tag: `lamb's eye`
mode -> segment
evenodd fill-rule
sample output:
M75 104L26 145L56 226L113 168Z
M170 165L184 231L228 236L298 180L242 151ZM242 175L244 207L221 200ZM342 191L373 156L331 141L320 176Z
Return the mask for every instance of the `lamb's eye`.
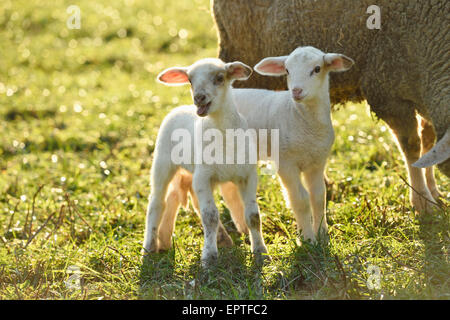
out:
M224 78L223 74L218 74L215 78L214 82L215 82L216 85L221 84L223 83L224 79Z
M315 73L320 73L321 70L320 66L316 66L314 70Z
M289 72L287 68L286 71L287 75L289 75Z

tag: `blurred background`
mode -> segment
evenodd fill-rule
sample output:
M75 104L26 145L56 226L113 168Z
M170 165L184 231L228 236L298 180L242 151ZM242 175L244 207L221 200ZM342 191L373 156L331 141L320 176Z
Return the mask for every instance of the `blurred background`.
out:
M199 220L190 209L180 211L173 250L166 255L158 255L153 265L142 269L139 253L143 235L146 200L149 193L149 172L156 136L163 117L176 105L191 103L188 87L166 87L156 83L155 76L166 67L189 65L200 58L217 56L217 37L208 0L127 0L73 1L1 0L0 8L0 299L75 298L101 299L152 298L207 298L258 299L313 298L448 297L448 265L442 252L448 246L448 220L430 233L436 236L438 255L429 256L408 202L408 188L398 176L406 176L400 155L385 125L369 115L366 104L339 106L332 116L337 138L329 164L328 175L333 183L328 190L328 213L332 240L330 248L314 247L298 250L293 244L295 229L292 215L284 204L277 179L262 175L258 193L266 241L274 258L261 275L252 271L247 240L236 233L226 208L218 197L222 219L238 246L222 253L224 268L217 279L203 279L198 272L198 259L203 239ZM366 266L374 262L384 270L383 291L370 291L365 284L368 276ZM72 4L80 8L80 29L69 29L67 23L73 15L66 11ZM69 266L77 266L81 272L75 287L68 286L67 281L74 272ZM434 280L417 271L428 263L432 266ZM335 255L342 260L344 281L335 260ZM396 258L392 259L382 250L388 246ZM438 172L438 182L445 183Z

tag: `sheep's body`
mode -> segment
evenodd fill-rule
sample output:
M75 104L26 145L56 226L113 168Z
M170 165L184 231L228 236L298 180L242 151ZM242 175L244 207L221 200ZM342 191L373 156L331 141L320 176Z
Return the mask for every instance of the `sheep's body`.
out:
M427 169L426 179L422 170L412 166L420 157L430 146L423 143L426 139L434 141L433 130L439 140L450 130L450 75L449 71L450 51L450 34L448 30L448 16L450 12L450 2L443 0L416 1L408 0L395 1L381 0L376 3L381 9L381 30L367 28L366 22L370 15L365 12L374 1L333 0L317 1L304 0L284 1L280 0L266 1L215 0L213 4L214 13L220 36L220 58L226 61L238 58L251 65L268 55L285 55L300 45L310 45L330 51L343 51L356 61L355 69L332 77L330 94L332 102L339 103L350 101L357 102L366 99L376 115L386 121L393 131L405 156L412 187L423 196L411 191L411 202L423 213L430 207L429 200L433 200L430 190L434 188L431 169ZM285 81L261 77L255 77L240 86L280 89L286 88ZM420 141L416 111L431 123L434 129ZM439 165L442 172L450 177L450 158ZM241 12L239 22L235 18L235 12Z
M217 59L204 59L188 68L171 68L163 72L158 79L166 84L182 84L191 82L194 96L197 106L182 106L174 109L163 120L157 139L151 173L151 193L148 204L145 237L143 246L144 252L157 252L171 247L171 239L179 204L186 204L188 191L193 197L194 205L200 213L204 229L205 238L202 260L206 264L217 259L217 240L223 240L224 233L218 233L219 221L218 210L214 203L213 190L217 184L230 182L237 186L239 195L245 205L245 219L250 230L252 250L261 259L261 254L267 252L261 233L261 225L256 197L257 178L256 165L248 161L243 164L223 164L219 158L219 163L207 163L202 149L196 150L196 139L204 139L203 133L210 129L216 129L225 137L225 129L247 129L247 122L237 111L231 96L231 83L236 78L247 78L251 73L251 69L240 63L225 64ZM185 147L190 148L190 159L183 158L181 162L175 161L173 153L181 143L183 147L183 153L187 151ZM187 141L173 141L179 132ZM225 155L227 141L223 145ZM201 159L197 158L198 154L202 155Z

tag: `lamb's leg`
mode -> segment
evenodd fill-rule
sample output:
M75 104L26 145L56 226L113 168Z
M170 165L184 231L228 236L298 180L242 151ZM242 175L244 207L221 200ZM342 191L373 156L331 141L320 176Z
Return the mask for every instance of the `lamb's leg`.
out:
M205 267L216 261L218 257L217 237L219 222L219 215L218 210L214 202L213 191L209 177L204 176L202 173L195 172L193 180L193 189L198 198L198 202L200 210L204 236L204 244L202 254L202 263Z
M326 192L325 183L323 178L324 172L324 168L325 167L321 166L317 168L312 168L304 172L305 183L310 195L310 203L312 208L313 220L313 225L314 231L316 236L323 236L325 240L328 233L328 227L326 219Z
M221 184L220 188L221 194L226 204L230 211L231 216L238 231L247 235L249 231L245 221L244 210L244 205L242 199L240 195L239 188L232 182Z
M405 110L412 110L401 117L385 117L383 118L392 130L403 153L408 170L410 184L413 190L410 190L410 201L417 211L422 214L431 212L437 208L433 203L434 200L427 186L423 170L412 166L420 157L421 147L421 141L418 132L418 122L413 109L402 106ZM392 104L392 108L399 107Z
M175 168L170 164L162 160L155 159L152 169L151 184L151 194L149 197L149 203L147 208L145 232L143 246L143 254L150 252L159 252L159 229L163 214L166 208L165 198L168 186L175 173Z
M421 123L421 146L422 144L421 154L422 156L429 151L433 147L435 143L436 137L432 124L426 120L422 118ZM434 166L425 169L425 174L427 185L434 199L437 200L442 197L437 186L434 174Z
M255 255L256 262L260 263L268 256L262 255L267 253L267 249L264 243L263 236L262 238L261 222L258 205L256 200L257 182L257 177L256 172L250 175L247 180L239 185L239 190L245 206L245 217L246 223L249 229L251 246L252 253Z
M309 194L303 186L300 179L300 172L297 166L289 164L280 164L279 174L282 184L284 187L287 194L287 199L294 213L297 223L297 229L300 235L301 232L304 239L307 240L316 241L312 225L312 218L309 198Z
M163 214L158 233L159 243L159 250L169 250L172 246L172 236L175 226L176 217L180 206L186 207L187 203L187 196L192 184L192 174L186 171L179 170L173 179L168 188L166 199L166 206Z
M220 220L219 218L219 223L217 235L217 241L218 247L224 248L227 247L232 247L233 245L233 241ZM200 207L199 209L198 199L194 192L192 188L191 187L190 193L193 206L195 211L201 220Z

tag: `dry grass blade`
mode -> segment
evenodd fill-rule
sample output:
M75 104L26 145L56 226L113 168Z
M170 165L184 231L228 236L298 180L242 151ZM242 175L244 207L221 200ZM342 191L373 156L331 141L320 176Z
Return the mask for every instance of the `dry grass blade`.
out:
M62 226L65 215L65 209L64 211L65 206L63 204L60 208L58 219L55 225L55 227L51 233L46 237L45 241L48 241L49 238L56 233L58 229Z
M90 224L86 221L78 211L76 207L70 199L68 192L67 194L66 192L65 196L68 206L69 206L70 212L74 212L82 221L82 222L86 224L91 231L93 231L94 230Z
M39 186L37 190L33 196L32 203L31 216L29 225L28 230L28 236L30 237L32 233L33 218L35 213L35 203L37 195L38 195L45 185L43 184ZM26 232L28 223L29 216L29 212L27 212L26 220L25 223L24 228L24 232Z
M25 246L24 247L25 250L27 247L37 235L38 234L39 234L48 223L50 220L55 214L55 212L50 215L49 216L37 231L31 236L29 238Z
M341 262L340 261L339 257L336 255L334 255L335 263L338 268L340 271L343 283L344 283L344 288L346 291L347 287L347 277L344 270Z
M108 248L116 252L125 260L129 263L130 263L132 262L117 249L113 247L108 245L107 248Z
M390 257L399 265L409 269L415 271L419 273L423 273L423 271L413 267L407 265L399 261L380 243L380 245L383 251Z
M16 213L19 203L20 205L20 200L18 200L13 210L13 212L9 220L9 221L6 231L7 233L11 228L15 213Z

